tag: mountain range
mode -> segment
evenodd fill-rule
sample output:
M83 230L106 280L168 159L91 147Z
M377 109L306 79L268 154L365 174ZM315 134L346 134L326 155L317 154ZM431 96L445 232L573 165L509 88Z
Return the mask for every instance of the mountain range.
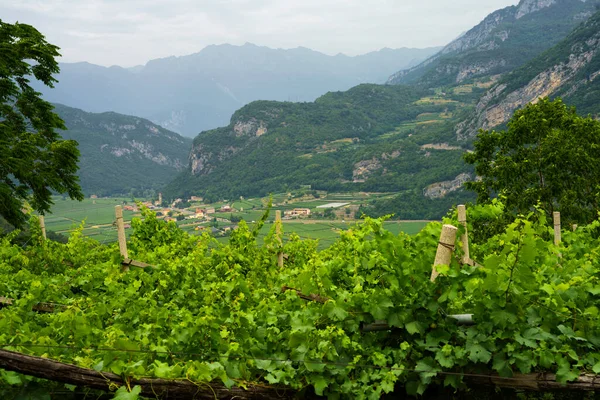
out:
M444 47L441 51L414 67L401 70L389 78L388 84L414 84L427 87L435 87L458 84L468 82L474 78L506 73L518 68L563 39L579 24L589 18L596 9L599 2L594 0L523 0L517 5L508 7L494 12L488 16L479 24Z
M163 127L187 136L194 136L204 130L226 125L234 111L254 100L311 101L328 91L346 90L361 83L382 83L396 70L416 64L436 52L440 48L416 49L384 49L363 55L351 57L341 54L330 56L305 48L285 49L273 49L248 43L242 46L224 45L212 45L195 54L151 60L145 65L132 68L104 67L87 63L64 63L60 65L59 81L53 89L40 85L36 87L48 101L75 107L91 112L111 111L144 117Z
M543 96L563 96L586 112L600 114L596 77L600 74L600 61L597 56L600 14L593 14L597 2L576 0L523 0L517 5L495 13L427 61L403 73L395 73L387 85L360 85L345 92L329 93L310 103L254 102L236 111L227 127L203 132L195 138L188 167L167 189L168 195L194 194L212 198L231 198L239 195L254 196L303 187L340 191L379 191L400 192L397 196L373 204L362 211L372 215L394 213L401 218L439 218L448 207L471 196L461 189L464 182L475 177L462 160L462 154L471 148L477 129L501 127L516 109ZM482 45L498 38L499 28L505 31L506 52L483 49ZM507 63L501 68L477 69L481 62L503 54ZM478 72L457 80L460 69L447 68L450 56L467 70ZM563 17L559 27L546 35L540 34L539 29L551 30L559 15ZM407 76L420 77L407 84L398 84ZM488 24L499 19L505 24ZM442 67L431 68L432 63Z
M81 143L81 183L87 194L124 194L134 190L163 190L166 199L195 194L210 200L262 195L308 187L337 192L393 192L398 194L370 203L361 212L375 216L393 213L400 219L439 218L450 206L473 198L461 188L464 182L475 178L473 170L462 161L463 152L470 150L478 129L501 129L517 109L543 96L562 97L584 114L600 116L600 14L597 0L522 0L518 5L499 10L425 61L397 73L395 65L399 52L388 49L361 57L325 56L307 49L275 50L248 44L244 46L210 46L194 56L164 58L130 69L79 64L64 64L58 88L45 94L47 99L72 96L71 103L81 103L80 108L108 107L128 113L150 116L152 120L109 112L94 114L56 104L68 128L63 135ZM204 130L192 141L156 124L162 114L162 125L186 126L189 133L228 118L221 128ZM414 60L431 50L403 50L405 56ZM386 81L385 72L392 74L385 84L354 84L361 81ZM314 95L315 101L282 101L268 100L288 96L282 100L307 100ZM335 85L352 87L339 91L331 90Z

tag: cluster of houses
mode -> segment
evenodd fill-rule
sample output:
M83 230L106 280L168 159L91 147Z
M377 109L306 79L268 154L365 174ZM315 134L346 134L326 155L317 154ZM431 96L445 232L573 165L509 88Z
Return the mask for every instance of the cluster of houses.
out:
M291 218L304 217L308 217L312 214L309 208L295 208L293 209L284 211L284 217Z

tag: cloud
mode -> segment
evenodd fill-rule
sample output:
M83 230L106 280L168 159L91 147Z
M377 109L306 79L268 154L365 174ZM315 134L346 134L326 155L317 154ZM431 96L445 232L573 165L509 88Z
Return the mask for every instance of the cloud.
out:
M496 9L515 4L518 0L455 0L449 5L447 0L14 0L0 4L0 14L4 21L30 23L45 34L48 40L62 48L63 61L87 61L103 65L117 64L127 66L142 64L153 58L194 53L211 44L252 42L259 45L288 48L304 46L330 54L341 52L352 55L364 53L386 47L425 47L445 44L462 32L477 24L488 14Z

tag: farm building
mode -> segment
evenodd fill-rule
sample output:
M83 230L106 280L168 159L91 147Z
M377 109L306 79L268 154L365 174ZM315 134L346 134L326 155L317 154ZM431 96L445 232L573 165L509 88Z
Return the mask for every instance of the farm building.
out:
M295 208L292 210L288 210L284 212L285 217L286 216L293 217L306 216L310 216L311 212L309 208Z

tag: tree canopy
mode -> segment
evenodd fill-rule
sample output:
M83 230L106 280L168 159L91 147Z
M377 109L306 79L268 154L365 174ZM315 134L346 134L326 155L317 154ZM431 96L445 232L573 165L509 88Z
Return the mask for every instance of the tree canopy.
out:
M505 131L481 131L474 144L474 152L465 155L466 162L474 165L480 180L467 183L467 188L476 191L479 202L488 203L496 194L505 197L505 210L510 213L526 213L539 203L548 215L559 210L565 223L580 223L589 222L597 217L599 203L598 188L600 181L600 123L592 118L578 116L574 107L569 107L560 99L552 100L545 98L516 112Z
M52 192L66 193L73 199L83 199L77 176L79 152L76 140L62 140L57 129L66 129L62 120L53 111L53 106L42 98L29 84L32 77L51 87L57 80L52 76L60 70L55 58L59 56L58 47L47 42L42 34L32 26L18 23L10 24L0 21L0 105L0 215L14 226L22 226L26 218L22 210L26 201L35 210L41 213L48 212L52 203Z

